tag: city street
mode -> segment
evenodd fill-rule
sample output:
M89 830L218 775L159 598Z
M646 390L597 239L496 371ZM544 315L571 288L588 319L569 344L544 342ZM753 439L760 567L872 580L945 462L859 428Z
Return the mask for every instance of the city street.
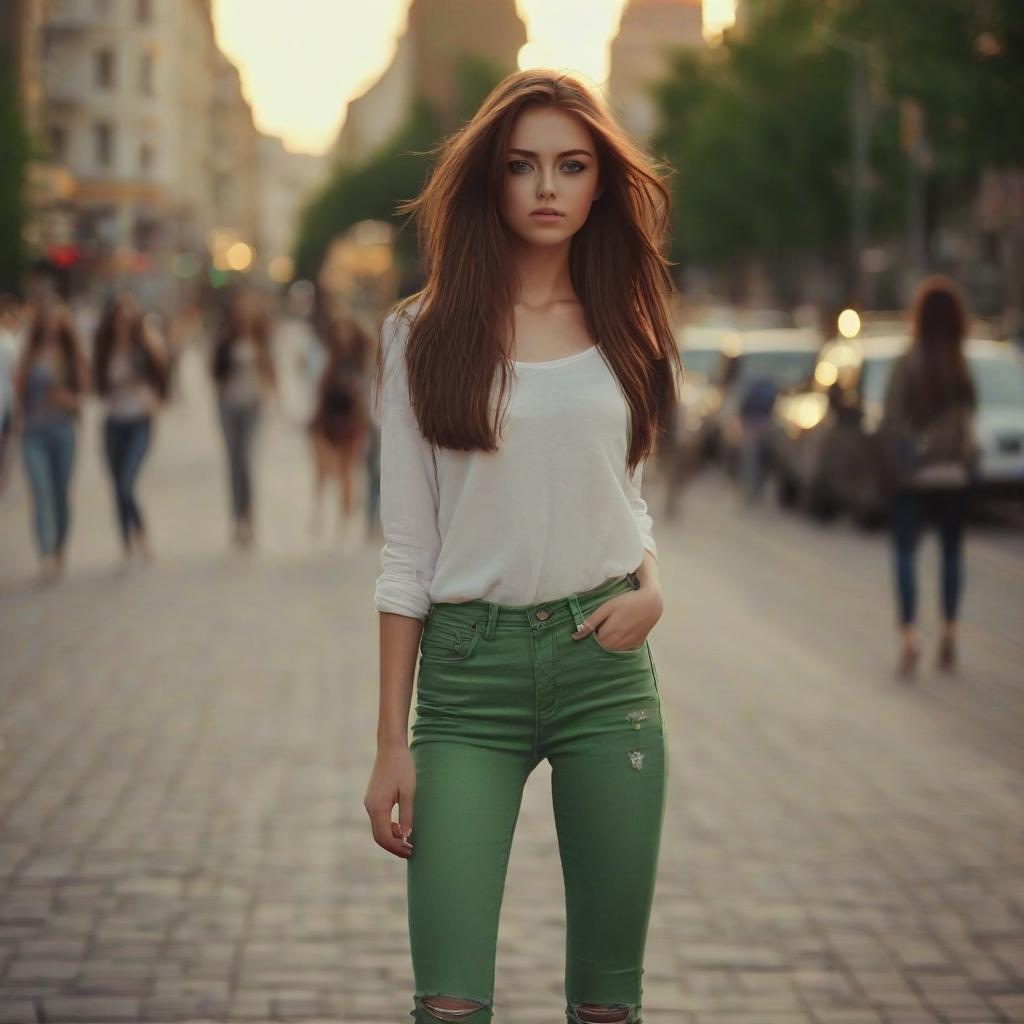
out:
M408 1019L412 991L405 904L405 864L374 845L362 801L374 754L377 699L377 614L372 603L380 543L363 538L349 551L334 534L335 495L325 503L323 536L309 536L311 472L302 422L307 398L297 376L286 372L282 403L262 426L256 479L258 547L248 555L230 551L222 444L202 360L186 354L180 399L164 415L139 490L158 560L121 572L111 496L102 462L95 402L81 425L67 578L38 586L20 452L0 510L0 1023L256 1020L390 1024ZM916 683L897 682L892 580L886 537L841 522L825 527L766 503L745 509L728 482L709 472L683 498L677 519L663 520L653 471L643 483L654 517L666 611L651 635L670 739L671 786L644 980L645 1024L986 1024L1024 1020L1024 532L993 521L968 530L960 674L936 674L937 542L929 535L920 556L924 657ZM529 779L511 858L498 953L495 1019L502 1024L557 1024L564 1004L562 883L545 763ZM300 336L293 326L283 362L292 367Z

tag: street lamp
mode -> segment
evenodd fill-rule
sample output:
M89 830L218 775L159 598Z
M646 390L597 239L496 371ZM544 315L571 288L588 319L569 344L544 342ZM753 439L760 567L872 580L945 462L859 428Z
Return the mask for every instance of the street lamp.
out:
M865 299L863 254L866 243L867 227L867 201L866 194L872 115L868 73L869 63L875 56L872 44L846 35L827 27L821 27L821 38L824 43L844 52L853 59L853 73L851 79L851 178L850 205L850 275L853 304L863 307Z

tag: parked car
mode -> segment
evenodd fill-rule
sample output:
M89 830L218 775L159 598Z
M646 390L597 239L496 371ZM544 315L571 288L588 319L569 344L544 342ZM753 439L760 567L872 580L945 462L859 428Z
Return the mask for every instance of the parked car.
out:
M724 340L720 360L712 379L717 396L706 416L709 448L730 475L737 474L744 435L744 424L741 408L748 389L758 381L770 380L781 394L804 385L814 371L821 340L817 331L804 328L779 328L741 331L728 334Z
M673 440L678 452L683 453L687 459L703 462L710 456L711 450L708 417L717 407L720 396L718 387L712 382L721 362L723 341L730 331L725 328L688 326L679 332L678 342L684 369L684 379L673 429Z
M781 505L798 505L823 520L847 510L864 527L883 522L887 510L879 472L877 429L881 421L885 394L894 360L908 347L906 336L884 335L833 341L823 348L808 388L780 398L774 407L772 428L767 441L770 469ZM975 494L982 499L1024 496L1024 357L1007 343L972 337L965 344L965 355L979 395L975 429L982 452Z

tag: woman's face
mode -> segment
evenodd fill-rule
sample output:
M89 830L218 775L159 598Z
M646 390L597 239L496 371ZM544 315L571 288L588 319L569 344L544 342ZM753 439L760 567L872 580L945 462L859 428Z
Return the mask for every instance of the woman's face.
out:
M520 112L513 123L506 163L500 210L505 225L523 241L531 245L550 246L567 241L583 226L590 212L592 202L600 196L597 155L591 134L578 118L553 106L530 106ZM545 216L534 212L544 208L554 209L559 215Z

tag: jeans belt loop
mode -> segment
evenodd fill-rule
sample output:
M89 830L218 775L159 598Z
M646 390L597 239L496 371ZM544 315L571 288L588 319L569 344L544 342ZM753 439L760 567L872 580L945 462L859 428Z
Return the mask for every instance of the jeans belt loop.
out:
M568 598L577 631L584 625L585 619L577 595L574 591Z

